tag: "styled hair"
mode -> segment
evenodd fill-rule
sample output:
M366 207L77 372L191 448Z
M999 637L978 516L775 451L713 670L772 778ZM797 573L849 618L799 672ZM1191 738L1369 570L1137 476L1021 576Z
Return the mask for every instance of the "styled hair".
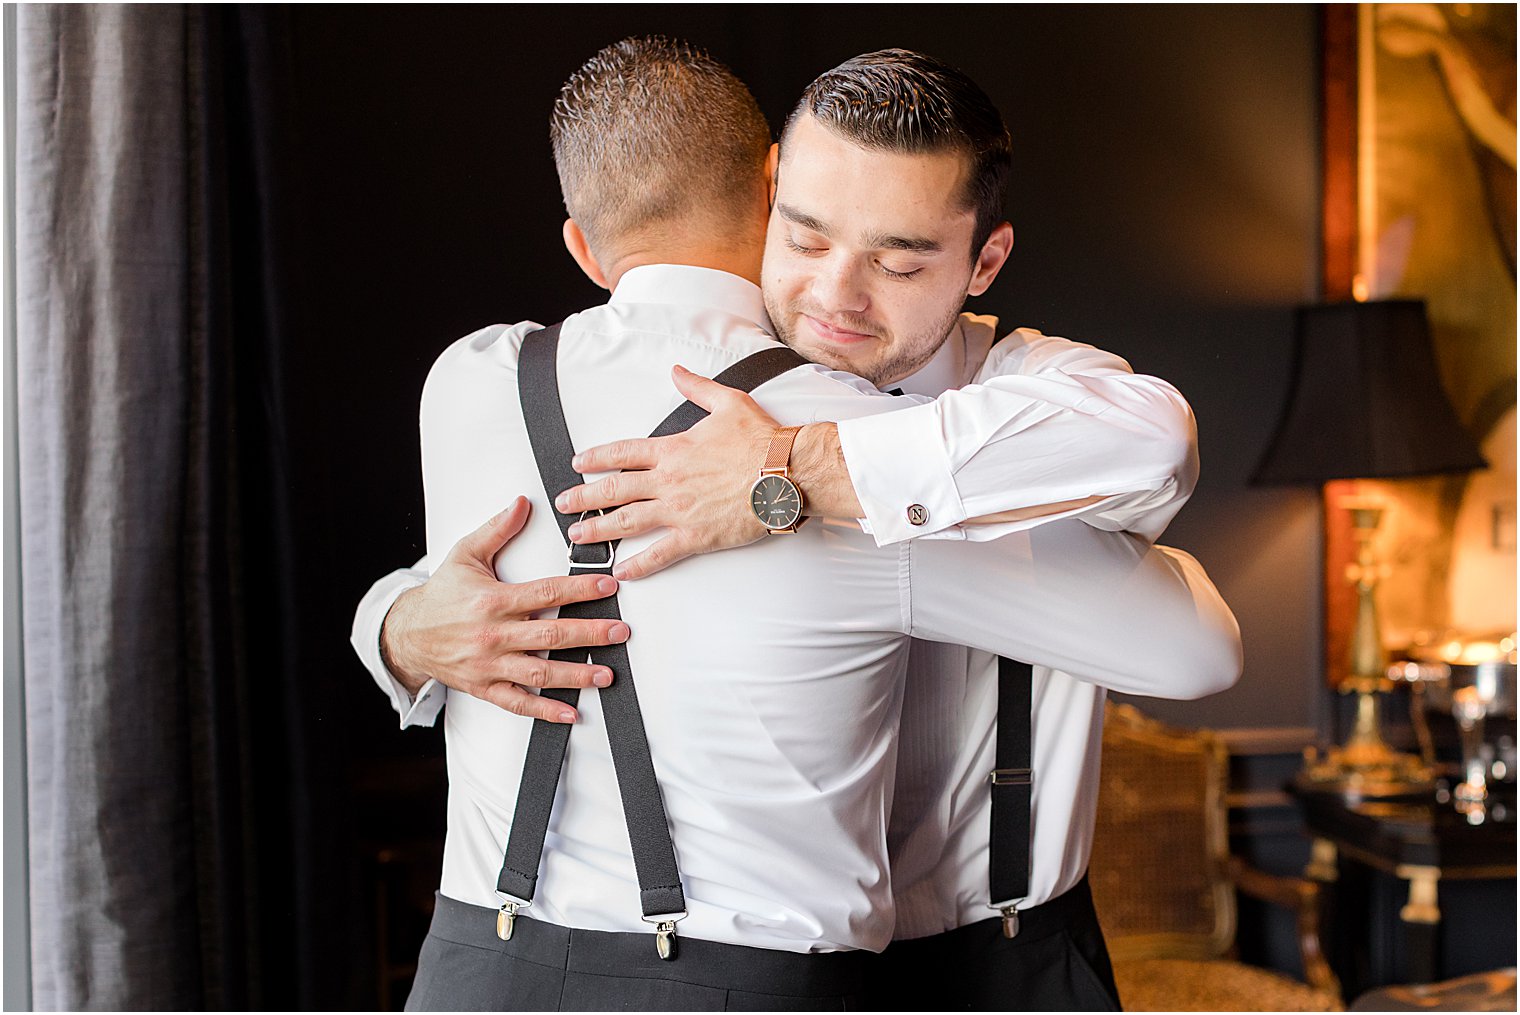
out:
M657 36L628 37L601 50L567 79L555 103L549 131L566 211L577 222L594 250L604 249L640 232L703 217L722 219L745 211L763 181L771 137L769 125L749 90L727 67L686 43Z
M840 136L864 148L912 154L952 151L962 153L970 164L963 204L977 213L971 253L975 259L994 228L1003 220L1003 196L1011 170L1011 138L1001 115L986 93L964 73L928 55L901 49L887 49L859 55L820 75L806 89L786 120L780 141L783 158L786 152L786 140L798 118L805 112Z

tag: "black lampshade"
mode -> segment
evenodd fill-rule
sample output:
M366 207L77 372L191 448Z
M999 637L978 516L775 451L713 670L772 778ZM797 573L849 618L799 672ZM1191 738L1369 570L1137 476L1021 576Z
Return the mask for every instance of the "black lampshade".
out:
M1294 369L1290 395L1272 441L1251 479L1254 484L1314 483L1351 478L1391 478L1473 470L1486 466L1474 441L1458 419L1440 383L1422 300L1394 300L1309 306L1298 309Z

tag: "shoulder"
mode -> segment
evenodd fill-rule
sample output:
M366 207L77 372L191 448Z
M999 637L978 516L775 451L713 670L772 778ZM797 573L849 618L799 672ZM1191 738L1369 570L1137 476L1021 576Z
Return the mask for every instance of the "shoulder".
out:
M808 362L780 375L755 389L755 399L777 420L788 425L827 421L838 421L906 408L920 399L898 398L882 392L864 378Z
M477 381L483 376L499 376L504 373L515 375L523 338L542 327L537 322L525 321L514 324L492 324L465 335L452 342L437 357L431 367L423 389L424 400L447 395L451 389Z
M422 390L419 410L424 423L456 417L467 407L493 403L505 384L515 383L518 359L525 336L541 328L536 322L526 321L513 324L494 324L478 329L451 342L437 357L430 368Z
M1111 372L1134 373L1129 363L1121 357L1090 344L1063 337L1045 334L1035 328L1021 327L1010 331L996 342L987 353L981 371L982 376L997 374L1030 374L1053 370L1069 372Z

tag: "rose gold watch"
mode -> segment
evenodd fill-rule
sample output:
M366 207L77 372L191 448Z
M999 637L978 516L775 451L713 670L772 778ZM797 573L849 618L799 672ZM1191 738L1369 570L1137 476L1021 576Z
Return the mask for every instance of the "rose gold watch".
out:
M792 534L806 520L802 512L805 501L801 492L789 475L788 467L791 451L800 426L779 428L772 436L764 462L750 492L750 508L771 535Z

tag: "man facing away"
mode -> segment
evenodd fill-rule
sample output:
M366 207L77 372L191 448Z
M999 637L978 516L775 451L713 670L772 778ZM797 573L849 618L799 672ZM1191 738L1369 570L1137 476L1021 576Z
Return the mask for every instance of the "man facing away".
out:
M512 818L529 722L469 694L449 693L450 826L439 909L409 1006L633 1007L816 1006L856 990L847 977L809 974L832 951L882 948L892 928L885 834L907 634L1076 671L1122 689L1197 695L1229 684L1239 670L1234 623L1192 559L1066 519L986 542L919 538L878 547L851 525L822 522L746 550L697 560L620 592L630 660L686 891L685 948L663 967L640 930L633 878L596 697L584 699L544 849L539 895L511 939L492 944L495 873ZM765 124L732 76L678 47L631 41L602 52L568 82L555 114L556 155L571 216L565 242L590 277L614 290L611 303L568 319L560 335L560 390L576 448L650 429L671 406L658 381L679 360L709 375L770 344L756 288L767 194L759 158L742 168ZM443 568L522 525L521 504L496 526L470 531L513 492L534 489L538 478L513 394L518 352L531 326L486 329L451 346L430 375L421 416L430 549L455 546ZM788 423L869 417L898 405L853 378L805 366L760 386L753 409ZM527 528L494 562L494 576L509 583L563 572L565 548L543 502ZM974 687L976 666L963 654L934 663L957 695ZM823 318L841 343L860 342L874 325L866 314ZM1007 253L973 261L971 287L985 287ZM1047 677L1036 708L1064 712L1051 698L1071 691ZM946 250L949 240L912 231L887 238L928 241L916 254ZM875 372L878 382L925 364L912 357ZM623 540L620 557L650 547L648 535ZM1090 696L1075 701L1084 731L1093 707ZM365 623L356 621L356 648L370 652ZM952 766L930 757L931 783ZM956 162L930 159L955 182ZM686 379L706 399L729 399Z

